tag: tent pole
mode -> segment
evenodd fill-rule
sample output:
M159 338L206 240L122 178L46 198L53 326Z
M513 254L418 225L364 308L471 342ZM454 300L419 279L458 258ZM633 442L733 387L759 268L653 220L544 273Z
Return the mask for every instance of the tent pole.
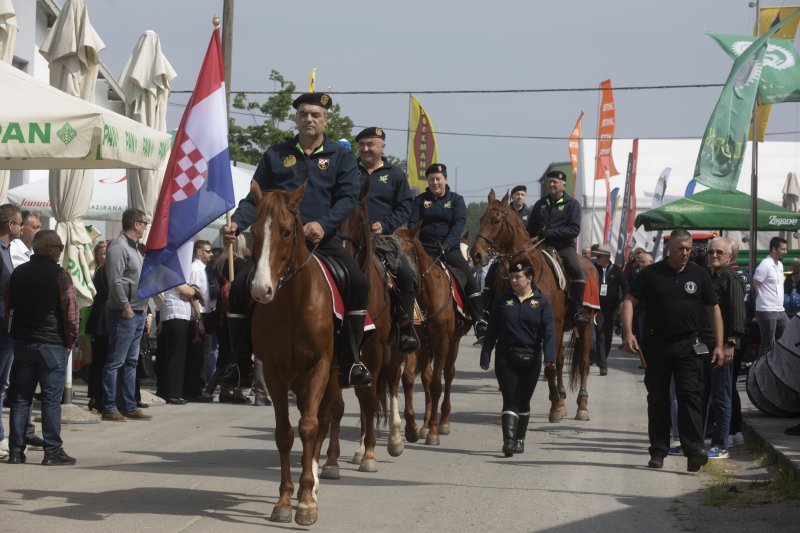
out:
M750 227L748 248L749 250L749 262L751 275L754 275L756 266L757 236L757 209L758 185L757 180L758 158L758 133L757 129L758 119L758 97L757 95L753 106L752 123L752 158L751 181L751 192ZM756 0L756 36L760 35L760 0Z

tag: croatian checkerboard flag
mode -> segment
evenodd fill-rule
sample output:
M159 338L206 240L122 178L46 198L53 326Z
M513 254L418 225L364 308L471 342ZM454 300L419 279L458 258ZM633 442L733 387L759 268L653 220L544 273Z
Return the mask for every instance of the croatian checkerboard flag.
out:
M214 220L234 207L235 199L230 168L225 86L219 30L215 28L194 89L175 137L147 244L144 262L137 292L140 298L146 298L184 283L189 276L194 236Z

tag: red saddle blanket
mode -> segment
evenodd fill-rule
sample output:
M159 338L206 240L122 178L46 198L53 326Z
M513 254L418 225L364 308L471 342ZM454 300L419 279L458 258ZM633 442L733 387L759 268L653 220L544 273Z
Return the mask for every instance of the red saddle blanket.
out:
M331 292L333 307L332 311L336 319L341 322L343 319L345 311L343 301L340 292L333 279L327 267L318 257L314 256L314 258L324 273L328 286ZM365 319L364 331L374 330L375 326L368 312Z
M588 276L584 294L584 306L600 310L600 300L599 285L597 279L591 276Z
M455 304L456 309L463 317L467 317L466 311L462 297L458 287L456 277L452 274L449 266L445 265L444 269L447 274L451 287L451 293L453 297Z

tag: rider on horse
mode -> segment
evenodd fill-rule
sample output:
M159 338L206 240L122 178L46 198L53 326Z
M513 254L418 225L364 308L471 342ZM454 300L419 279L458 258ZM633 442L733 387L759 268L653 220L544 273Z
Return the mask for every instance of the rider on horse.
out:
M380 235L390 235L398 228L407 223L413 204L413 200L405 172L400 168L393 165L383 156L385 145L385 133L381 128L371 127L361 131L356 137L359 147L358 169L363 180L370 180L367 208L371 223L371 230L378 240ZM414 297L414 272L405 257L400 257L395 262L396 268L390 268L389 261L383 261L395 277L397 292L401 298L400 309L402 316L399 326L399 338L398 347L401 352L415 352L419 347L419 341L413 327ZM403 254L402 248L397 246L397 253ZM376 253L381 254L381 247L376 247Z
M292 104L296 112L297 137L267 148L252 178L263 190L274 189L294 191L307 179L308 185L299 208L305 237L314 247L317 254L332 257L347 270L349 282L345 297L346 312L339 351L340 386L365 387L371 385L372 375L360 361L360 346L364 328L369 287L365 276L354 260L344 249L336 234L338 228L353 212L358 203L360 188L356 161L352 152L325 138L324 132L328 122L327 110L333 105L330 96L325 93L303 93ZM250 226L256 218L257 206L251 194L241 201L232 218L232 223L221 228L226 242L232 242L239 233ZM231 290L249 290L249 280L242 282L236 277Z
M414 199L414 205L409 222L409 228L422 221L422 226L419 232L419 239L432 257L443 260L450 266L462 271L466 278L465 288L472 318L475 325L475 333L478 340L482 340L485 334L487 324L483 317L483 306L479 289L466 260L462 254L460 246L460 238L466 225L467 211L464 198L451 190L447 184L447 170L444 164L436 163L427 168L426 175L429 187Z
M583 309L583 302L586 280L575 246L581 227L581 209L578 201L564 192L567 177L563 172L555 170L546 174L548 195L536 202L532 207L527 227L528 235L542 239L545 246L553 247L561 257L568 276L571 281L570 292L574 326L582 327L589 323L589 318Z

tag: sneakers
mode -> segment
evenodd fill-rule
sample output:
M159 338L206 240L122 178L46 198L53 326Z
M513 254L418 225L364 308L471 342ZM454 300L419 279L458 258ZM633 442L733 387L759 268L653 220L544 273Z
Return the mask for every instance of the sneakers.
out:
M9 443L8 438L3 438L5 439L0 440L0 459L2 459L8 456L9 452Z
M45 443L43 439L36 435L31 436L25 439L26 448L35 449L43 449Z
M669 449L668 454L669 455L678 456L683 455L682 447L681 442L677 441L673 443L672 443Z
M663 468L664 464L664 457L660 455L653 455L650 459L647 465L648 468L655 469L659 469Z
M9 452L8 461L9 464L22 464L26 462L26 456L24 452Z
M707 457L710 459L725 459L729 458L729 453L727 449L718 446L714 446L707 450Z
M737 433L729 435L728 441L728 447L731 448L742 446L745 444L745 440L743 436L742 432L737 432Z
M109 412L102 412L101 419L106 421L121 422L125 422L126 418L118 411L113 411Z
M151 420L153 416L145 414L141 409L136 409L135 411L129 412L120 412L120 414L126 418L130 419L139 420Z
M708 462L708 455L705 453L697 452L689 456L687 460L687 471L692 472L696 472L700 470L700 468Z
M52 454L45 454L44 458L41 464L45 466L58 466L73 465L76 463L76 459L70 456L61 448Z

